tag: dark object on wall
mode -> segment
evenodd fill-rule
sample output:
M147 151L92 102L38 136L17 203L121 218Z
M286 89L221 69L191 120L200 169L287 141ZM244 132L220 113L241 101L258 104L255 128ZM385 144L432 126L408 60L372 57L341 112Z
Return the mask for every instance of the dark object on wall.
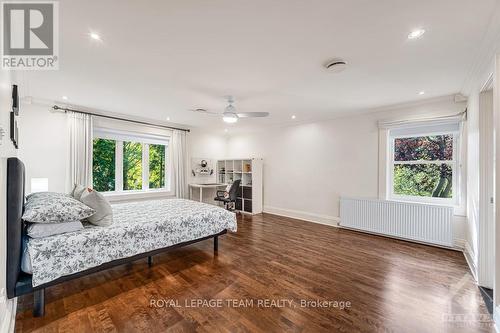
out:
M19 148L18 143L18 133L17 118L14 112L12 112L14 111L10 112L10 137L12 141L15 148L17 149Z
M12 110L15 114L17 117L19 114L19 102L18 87L17 85L13 85L12 88Z
M7 259L6 282L7 296L9 299L23 295L33 293L34 295L34 306L33 313L35 317L44 316L45 288L59 284L63 282L78 278L119 265L148 257L148 263L152 264L151 256L173 249L185 246L213 238L214 242L214 255L218 255L218 237L227 233L226 229L218 233L197 239L181 243L175 244L171 246L138 254L134 256L115 260L100 265L74 274L63 276L57 279L35 287L32 286L32 276L21 271L22 243L22 238L27 235L22 218L25 200L25 168L23 163L18 158L7 158L7 196L9 199L7 202Z
M196 158L191 159L192 170L192 174L194 177L199 176L204 176L213 175L214 171L211 167L211 160L202 159L200 160Z
M15 148L18 149L19 147L18 137L19 137L17 122L17 117L19 114L19 103L18 86L13 84L12 89L12 110L10 113L10 137L12 141Z

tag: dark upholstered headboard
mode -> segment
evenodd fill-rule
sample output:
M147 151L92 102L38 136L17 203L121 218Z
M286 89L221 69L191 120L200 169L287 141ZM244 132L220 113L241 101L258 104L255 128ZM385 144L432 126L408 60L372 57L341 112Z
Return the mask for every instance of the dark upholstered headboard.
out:
M22 216L24 207L25 195L25 170L24 165L18 158L7 158L7 232L6 236L7 240L7 255L6 280L7 294L8 298L14 298L16 285L21 271L22 243L23 229Z

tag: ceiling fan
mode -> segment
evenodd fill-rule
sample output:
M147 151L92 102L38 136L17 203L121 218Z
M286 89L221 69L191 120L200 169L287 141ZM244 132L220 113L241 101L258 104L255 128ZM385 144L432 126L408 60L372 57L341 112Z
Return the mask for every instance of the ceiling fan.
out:
M269 112L237 112L236 108L233 104L235 103L233 96L227 96L227 102L228 104L224 110L223 114L212 112L202 108L192 109L189 111L200 113L214 115L218 116L222 116L223 121L227 123L236 123L239 118L246 118L265 117L269 116Z

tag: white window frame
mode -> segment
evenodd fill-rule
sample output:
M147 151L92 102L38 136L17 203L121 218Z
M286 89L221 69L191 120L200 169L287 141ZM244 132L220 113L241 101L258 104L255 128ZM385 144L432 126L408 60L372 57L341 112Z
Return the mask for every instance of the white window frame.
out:
M123 131L99 127L95 127L93 134L93 139L106 139L116 141L115 150L115 190L111 191L103 192L103 194L114 201L125 200L129 198L145 198L153 196L171 196L174 194L172 190L172 166L171 160L172 152L171 137L128 131ZM138 142L142 144L142 190L123 190L123 141L132 142ZM165 187L157 189L149 189L149 145L158 144L166 146L165 153Z
M412 202L433 204L442 205L458 206L460 202L461 189L460 182L460 131L451 131L447 130L439 131L426 131L424 127L421 131L413 132L410 134L395 135L389 134L388 139L388 152L389 156L388 161L388 183L388 200L397 201ZM406 165L425 164L434 164L438 165L443 164L449 164L452 168L452 187L453 193L452 198L443 198L416 196L402 195L394 193L394 166L398 164ZM453 148L452 155L453 159L444 161L440 160L436 161L419 160L415 161L395 161L394 157L395 149L395 140L402 138L410 138L430 136L436 136L439 135L453 135Z

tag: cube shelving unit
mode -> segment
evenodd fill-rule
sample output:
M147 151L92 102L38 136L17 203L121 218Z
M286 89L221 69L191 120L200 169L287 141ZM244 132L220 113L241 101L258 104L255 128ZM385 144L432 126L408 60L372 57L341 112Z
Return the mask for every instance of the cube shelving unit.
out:
M238 190L237 199L235 206L236 211L251 214L257 214L262 213L263 207L263 159L259 158L247 158L243 159L233 159L217 160L217 182L225 184L231 184L236 180L241 179L241 183Z

